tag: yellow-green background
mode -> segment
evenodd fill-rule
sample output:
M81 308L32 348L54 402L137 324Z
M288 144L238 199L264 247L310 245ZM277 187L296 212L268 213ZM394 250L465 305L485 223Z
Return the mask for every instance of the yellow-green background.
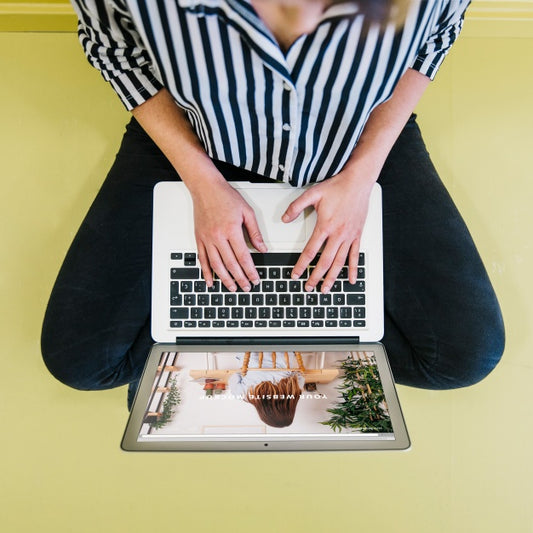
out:
M63 256L114 155L128 116L110 89L87 64L73 32L0 32L0 166L1 172L0 325L0 530L7 532L143 532L147 531L298 532L363 531L404 533L533 533L533 400L533 283L532 279L533 115L533 20L530 2L473 2L482 8L469 17L463 35L417 110L431 154L471 228L501 300L509 339L502 364L482 383L463 391L434 392L398 387L412 441L412 451L402 453L184 454L126 454L118 448L127 415L124 389L95 393L72 391L54 380L44 368L39 351L40 324L51 286ZM21 30L11 20L3 29Z

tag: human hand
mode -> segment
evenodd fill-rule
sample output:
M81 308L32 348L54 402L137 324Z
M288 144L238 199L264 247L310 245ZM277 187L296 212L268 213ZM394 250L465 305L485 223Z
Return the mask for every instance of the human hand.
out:
M251 288L250 283L259 284L259 277L246 242L244 232L247 232L250 242L259 252L267 252L253 209L235 189L225 181L221 180L212 184L200 194L192 194L194 213L195 234L200 264L204 278L208 286L213 286L213 270L217 275L223 284L232 292L237 290L237 284L243 290L248 292Z
M295 220L306 207L313 206L317 215L316 225L293 270L292 277L298 279L323 246L320 258L305 285L305 290L312 291L324 276L320 292L328 292L348 259L348 278L351 284L356 282L360 240L367 214L370 195L374 181L359 179L352 174L341 172L335 176L319 183L306 190L302 195L290 204L282 217L282 221L287 223Z

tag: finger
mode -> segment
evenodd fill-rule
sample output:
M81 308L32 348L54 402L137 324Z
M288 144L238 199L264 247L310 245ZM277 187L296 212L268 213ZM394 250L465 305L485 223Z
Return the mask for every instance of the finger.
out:
M250 281L244 272L239 261L236 256L231 243L226 241L219 246L218 249L226 270L227 270L236 283L240 286L243 291L250 291L251 289ZM251 263L253 265L249 251L248 251L244 240L244 236L241 236L240 240L244 247Z
M316 287L335 261L338 253L342 245L342 241L334 240L330 236L320 256L320 258L315 267L313 268L306 285L312 288ZM340 270L340 267L335 274L335 278L331 282L331 276L328 280L328 283L325 288L322 282L321 291L324 292L330 289L333 282L336 278L336 276ZM348 251L348 247L344 245L344 256L345 257ZM345 262L343 257L342 261Z
M346 259L348 255L350 248L349 244L343 243L337 250L333 260L328 268L326 276L325 276L321 286L321 292L326 293L330 291L332 286L338 278L339 273L346 263Z
M213 273L209 261L205 247L201 242L197 242L198 253L198 257L200 264L202 272L203 277L208 287L212 287L213 283Z
M237 286L233 278L228 271L225 266L225 262L223 260L221 255L218 250L215 246L210 246L206 251L209 258L209 262L212 268L220 280L223 284L229 291L234 292L237 290Z
M349 253L348 258L348 279L351 284L355 284L357 280L357 274L359 261L360 243L361 241L357 240L352 243Z
M250 212L245 213L243 223L245 228L247 232L251 243L258 251L263 253L267 252L267 247L265 244L253 210L250 210ZM257 275L257 272L254 273Z
M240 236L229 241L232 249L234 257L235 257L240 267L240 271L244 273L241 280L235 278L244 291L243 283L249 286L249 282L255 285L259 284L260 278L250 253L243 236Z
M294 279L301 277L305 270L316 256L324 242L327 236L315 228L312 235L299 257L293 269L291 276ZM316 282L309 285L307 281L305 289L311 292L316 284Z
M290 222L296 219L306 207L312 206L316 203L317 199L316 195L313 189L309 189L300 196L297 199L290 203L285 212L282 216L282 221L286 223Z

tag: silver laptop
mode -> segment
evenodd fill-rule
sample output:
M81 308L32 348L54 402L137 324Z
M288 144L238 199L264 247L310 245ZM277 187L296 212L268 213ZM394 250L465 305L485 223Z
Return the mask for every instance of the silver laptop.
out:
M383 334L383 302L381 189L377 184L373 190L367 219L361 241L357 284L348 283L346 267L328 295L303 290L303 281L289 279L293 264L312 233L316 217L311 209L290 224L280 222L287 205L303 192L281 183L231 183L254 209L268 250L267 254L252 253L262 282L249 292L230 293L218 282L208 289L202 278L195 247L191 198L181 182L160 182L154 189L152 335L157 344L151 350L122 442L123 449L132 451L155 450L245 450L408 449L409 439L384 347L378 342ZM283 414L283 421L272 419L274 412Z

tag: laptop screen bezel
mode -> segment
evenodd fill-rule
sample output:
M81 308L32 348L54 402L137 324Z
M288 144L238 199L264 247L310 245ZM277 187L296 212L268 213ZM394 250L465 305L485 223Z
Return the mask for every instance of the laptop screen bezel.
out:
M154 344L147 360L120 447L125 451L217 451L306 451L337 450L407 450L410 446L410 441L387 356L383 345L379 343L359 344L337 344L313 345L312 349L318 351L338 350L343 351L363 351L374 352L393 428L393 438L388 433L386 439L375 434L363 435L356 437L344 434L316 435L303 437L292 435L264 435L252 437L218 436L205 437L200 435L196 438L189 436L168 441L163 440L147 441L138 439L161 356L164 352L197 352L205 354L206 351L221 352L227 351L236 352L268 350L282 352L299 348L293 343L284 343L264 345L260 344L225 344L208 346L197 344ZM306 344L305 349L309 350L310 346Z

